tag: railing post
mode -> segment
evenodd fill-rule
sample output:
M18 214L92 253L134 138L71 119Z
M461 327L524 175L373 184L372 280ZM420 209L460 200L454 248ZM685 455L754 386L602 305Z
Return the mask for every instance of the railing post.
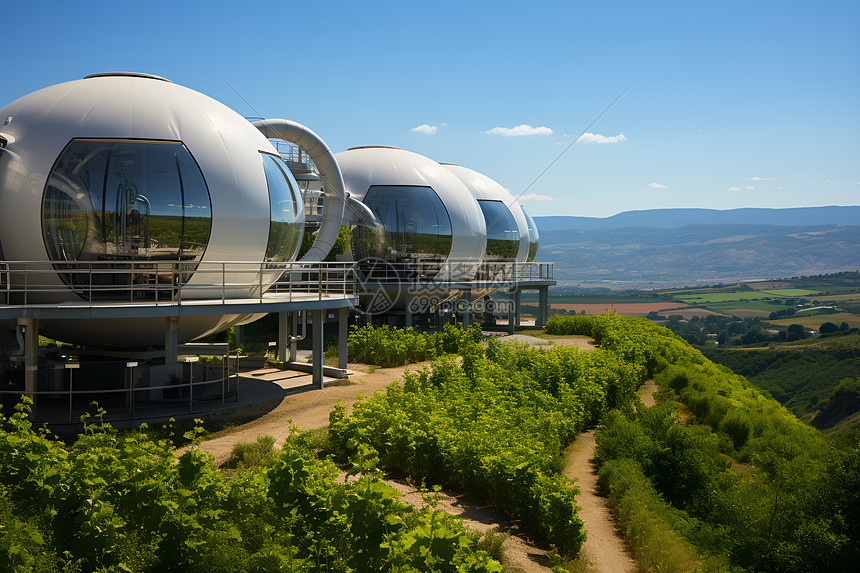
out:
M221 272L222 278L222 304L226 304L226 263L222 262L221 264L222 268L222 274Z

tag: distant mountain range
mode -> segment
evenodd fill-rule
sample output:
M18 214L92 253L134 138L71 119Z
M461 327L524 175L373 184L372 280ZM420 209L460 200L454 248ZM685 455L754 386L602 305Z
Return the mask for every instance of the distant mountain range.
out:
M701 209L662 209L627 211L605 218L566 216L554 216L534 217L540 232L549 231L572 230L614 229L626 227L643 227L667 229L691 225L749 224L754 225L798 226L817 225L860 225L860 206L825 206L781 209L761 208L745 208L725 210Z
M535 217L540 233L540 260L555 262L555 279L586 285L645 287L676 286L835 272L860 269L860 206L778 209L737 209L724 211L701 209L665 209L623 212L608 218L573 217Z

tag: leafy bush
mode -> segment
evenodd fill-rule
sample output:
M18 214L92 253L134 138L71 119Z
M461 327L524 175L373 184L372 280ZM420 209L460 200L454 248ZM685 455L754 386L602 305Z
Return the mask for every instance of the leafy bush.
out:
M230 457L224 464L225 467L232 468L248 468L256 466L267 466L275 456L274 448L275 439L271 435L258 436L256 442L238 442L233 446Z
M171 443L153 440L146 428L121 434L102 422L90 423L74 443L68 447L44 430L34 431L29 420L30 401L24 399L10 418L0 418L0 568L5 571L130 571L134 572L357 571L439 571L500 572L501 566L476 547L476 540L464 530L460 521L431 509L416 511L400 501L395 490L380 482L373 470L375 453L365 448L357 479L343 484L334 480L340 472L330 461L317 459L302 433L289 437L282 452L272 455L267 468L222 473L213 468L211 455L193 448L176 459ZM243 459L272 445L269 437L238 451ZM187 433L186 438L195 441L202 431L198 428Z
M450 360L435 363L431 369L405 376L403 385L395 384L370 399L355 403L351 416L346 416L341 406L331 413L330 437L344 457L366 444L379 452L381 465L391 471L409 475L415 481L459 487L487 500L510 513L538 540L557 547L565 556L576 555L584 536L574 499L579 490L561 474L563 449L581 428L597 421L608 406L631 410L641 378L639 369L602 350L585 352L574 348L534 349L490 341L486 352L471 341L461 345L462 365Z
M360 327L353 326L348 338L348 352L353 361L385 367L397 366L429 360L449 353L462 353L468 345L477 343L481 337L479 325L473 325L466 330L450 325L445 325L444 331L431 334L418 331L411 327L400 329L385 325L377 327L367 325Z

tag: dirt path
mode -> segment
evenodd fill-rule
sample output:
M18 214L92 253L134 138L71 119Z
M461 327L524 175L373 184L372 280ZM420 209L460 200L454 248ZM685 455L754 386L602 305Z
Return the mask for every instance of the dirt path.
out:
M276 438L276 447L280 447L288 436L289 420L302 431L328 426L328 414L338 401L342 401L349 412L353 403L362 395L368 397L395 381L401 380L405 371L419 371L426 363L390 368L374 368L363 365L350 365L355 370L362 370L348 380L327 384L324 390L313 390L290 395L282 399L277 406L249 423L219 432L213 438L200 443L200 449L214 454L216 466L227 460L234 445L239 442L250 442L262 435L270 435ZM546 565L548 553L515 534L515 529L504 514L463 494L443 491L438 494L439 508L448 513L462 517L466 527L483 533L493 528L510 535L503 544L503 565L512 573L551 573ZM423 497L415 488L401 481L385 480L401 493L405 501L420 508L424 505ZM181 455L185 448L176 450L176 455ZM262 405L260 411L267 411Z
M576 503L582 508L579 515L584 522L587 538L583 546L583 555L591 564L596 573L625 573L634 571L635 565L629 554L626 546L616 529L605 499L597 494L597 476L592 462L594 443L593 430L579 435L579 439L566 450L567 462L564 471L565 476L577 480L582 492L576 499Z
M545 565L548 561L548 553L515 534L515 530L505 514L492 507L475 500L468 496L460 493L443 490L437 494L438 508L452 515L460 517L467 528L482 533L493 530L509 535L502 545L503 549L502 565L511 573L551 573L550 569ZM425 503L421 493L413 487L399 480L384 480L390 485L400 492L404 501L418 508L424 507Z
M648 380L639 388L640 396L641 400L646 407L650 407L655 405L655 399L653 394L657 391L656 383L652 380Z
M235 443L254 441L260 435L270 435L276 438L276 447L282 446L291 423L303 431L327 426L329 412L338 401L342 401L349 412L353 403L362 395L368 396L401 379L405 371L419 371L426 363L392 368L374 368L363 365L350 365L358 372L348 380L330 383L322 390L311 390L285 396L274 408L261 404L259 417L243 425L221 431L200 445L200 449L213 453L216 465L226 462ZM596 476L590 462L591 450L579 441L570 448L565 475L578 478L582 493L577 499L588 536L583 553L594 566L594 572L627 572L633 570L633 565L615 529L603 499L595 494ZM482 532L494 529L510 535L503 544L503 565L513 573L548 573L547 553L515 534L516 530L504 514L463 494L443 491L438 494L439 509L462 518L466 527ZM587 337L546 337L525 343L540 344L548 339L561 346L574 346L587 350L595 347ZM402 494L405 501L419 507L425 505L421 495L414 487L400 481L385 480ZM593 444L591 433L583 436Z
M375 368L362 365L350 365L357 372L347 380L328 383L323 390L313 389L289 395L281 399L279 404L273 409L265 404L259 404L261 415L253 421L216 433L214 437L201 443L200 449L214 455L216 465L221 465L228 459L234 445L239 442L254 442L258 436L269 435L276 438L276 447L280 448L286 439L291 421L298 429L309 430L327 426L329 413L338 401L343 401L349 414L352 405L360 395L368 397L392 383L401 380L405 371L417 371L430 362L390 368ZM177 449L176 454L181 455L187 447Z

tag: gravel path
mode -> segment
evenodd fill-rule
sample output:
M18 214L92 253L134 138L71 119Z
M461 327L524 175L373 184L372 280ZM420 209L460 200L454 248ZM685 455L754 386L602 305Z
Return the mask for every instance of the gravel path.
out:
M577 481L582 493L576 498L576 502L581 508L579 515L584 522L587 538L583 546L583 555L591 564L596 573L626 573L634 571L635 565L629 554L626 546L616 529L605 499L597 494L597 477L594 466L591 461L594 455L594 430L579 435L579 439L567 449L567 460L564 475Z
M271 403L260 405L260 416L248 423L221 431L200 445L200 449L213 453L216 465L226 462L235 443L254 441L260 435L270 435L276 438L276 446L283 445L291 423L303 431L327 426L329 412L338 401L342 401L349 412L353 403L361 396L369 396L403 377L404 372L420 370L426 363L392 368L375 368L364 365L350 365L356 372L348 380L328 383L324 390L309 390L286 396L273 408ZM568 449L568 462L564 475L578 479L582 494L576 498L588 535L583 552L596 572L633 572L633 564L617 534L603 499L594 492L596 476L590 461L593 451L579 440ZM463 494L443 491L439 493L439 507L449 513L460 516L467 527L482 532L493 529L510 535L504 543L503 565L511 572L530 573L548 573L547 553L520 536L504 514ZM595 347L587 337L564 336L540 338L526 335L502 336L502 342L510 340L527 344L545 346L552 343L561 346L574 346L587 350ZM406 501L421 508L424 503L419 491L401 481L385 480L402 493ZM593 446L593 438L590 432L581 437ZM178 449L177 456L185 450Z

